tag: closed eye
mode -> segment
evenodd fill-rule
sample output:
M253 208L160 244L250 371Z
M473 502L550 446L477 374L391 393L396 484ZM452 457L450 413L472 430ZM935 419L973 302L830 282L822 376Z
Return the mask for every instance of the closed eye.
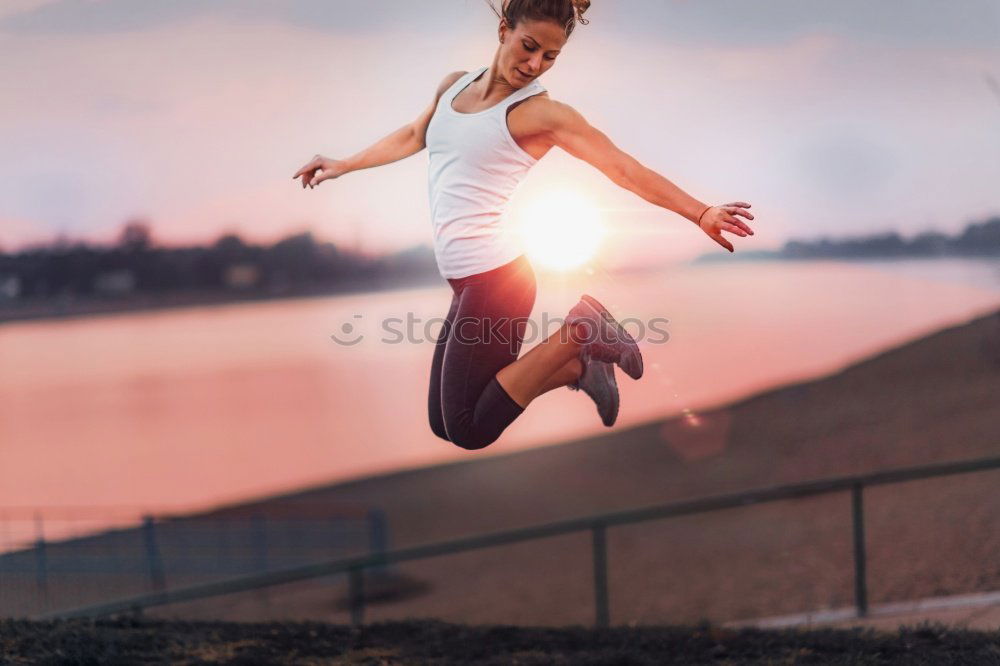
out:
M530 53L536 52L537 48L533 48L528 46L528 44L524 43L523 44L524 49ZM548 57L550 56L545 56L547 60L552 60L553 62L556 58L556 56Z

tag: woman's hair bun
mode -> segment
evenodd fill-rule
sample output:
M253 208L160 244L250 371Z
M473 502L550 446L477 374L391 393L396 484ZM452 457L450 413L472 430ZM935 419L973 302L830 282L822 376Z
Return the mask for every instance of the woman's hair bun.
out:
M590 20L583 18L583 14L591 7L591 0L569 0L571 15L567 17L567 0L501 0L501 10L498 10L493 0L484 0L498 18L513 27L523 19L539 20L540 19L561 22L565 21L565 28L567 36L571 34L578 20L581 24L588 24Z

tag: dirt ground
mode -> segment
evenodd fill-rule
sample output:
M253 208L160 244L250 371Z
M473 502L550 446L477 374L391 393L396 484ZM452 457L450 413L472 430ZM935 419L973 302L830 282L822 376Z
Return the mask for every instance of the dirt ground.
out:
M913 665L1000 664L1000 632L971 632L926 623L890 633L871 630L793 630L725 629L710 624L595 630L575 626L561 629L501 626L465 626L434 621L377 623L360 629L321 623L287 623L251 624L212 622L161 622L123 618L103 621L71 620L50 622L0 621L0 658L6 664L100 664L110 666L143 663L195 664L343 664L347 665L442 664L658 664L909 664Z

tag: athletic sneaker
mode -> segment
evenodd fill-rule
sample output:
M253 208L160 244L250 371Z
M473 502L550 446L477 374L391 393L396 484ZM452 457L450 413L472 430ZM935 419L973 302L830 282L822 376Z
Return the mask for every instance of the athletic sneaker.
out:
M637 344L630 334L625 330L597 300L587 294L583 294L580 301L572 308L566 319L567 323L586 322L586 326L581 339L591 358L602 361L618 364L627 375L634 379L639 379L643 373L643 363L641 353Z
M604 425L610 427L615 423L619 409L619 393L614 373L614 364L591 358L586 347L581 351L580 358L583 365L583 371L579 379L575 382L567 385L571 390L583 390L596 404L598 413Z

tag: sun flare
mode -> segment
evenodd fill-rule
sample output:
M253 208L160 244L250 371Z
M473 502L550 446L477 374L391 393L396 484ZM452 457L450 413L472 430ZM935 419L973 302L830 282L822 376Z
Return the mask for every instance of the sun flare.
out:
M606 233L597 206L578 192L570 190L560 190L546 193L535 200L527 203L517 217L516 228L524 244L525 251L532 260L545 267L557 270L570 270L583 264L594 256Z

